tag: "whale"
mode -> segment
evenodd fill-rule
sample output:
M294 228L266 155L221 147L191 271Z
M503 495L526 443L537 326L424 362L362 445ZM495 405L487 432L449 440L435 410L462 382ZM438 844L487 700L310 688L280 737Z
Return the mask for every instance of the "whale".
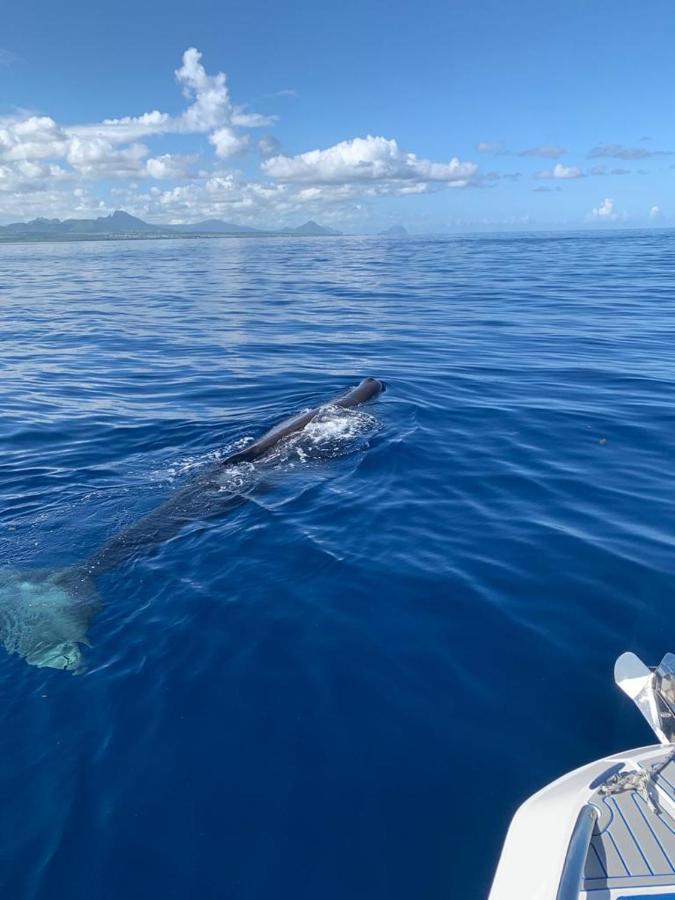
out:
M376 398L384 389L384 382L368 376L356 386L329 401L291 416L278 423L253 442L210 465L195 479L170 495L168 499L134 523L109 537L83 561L63 569L22 572L8 568L0 571L0 641L8 653L20 655L30 666L67 670L76 674L85 670L83 647L90 646L87 636L89 625L102 605L96 587L96 579L137 557L158 547L191 522L219 517L247 502L251 489L244 478L242 489L232 488L237 479L224 479L227 473L266 459L278 448L332 408L351 409Z

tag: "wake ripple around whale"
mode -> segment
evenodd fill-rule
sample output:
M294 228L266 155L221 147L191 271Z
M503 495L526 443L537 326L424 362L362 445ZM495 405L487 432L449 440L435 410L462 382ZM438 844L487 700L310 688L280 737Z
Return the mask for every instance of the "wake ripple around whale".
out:
M332 460L367 449L370 441L380 428L376 417L362 410L327 405L300 431L285 438L254 463L236 465L223 471L223 483L229 485L232 478L235 488L242 471L249 471L263 475L272 470L282 470L295 467L299 464ZM250 466L248 470L242 468L246 465Z
M82 564L62 570L24 572L8 569L0 573L0 639L9 653L21 655L30 665L82 672L84 665L80 644L88 645L87 629L100 604L93 578L114 568L178 532L188 521L220 515L244 502L262 483L287 471L334 459L366 449L379 427L378 419L365 411L341 404L339 400L298 415L280 426L279 437L274 429L257 442L241 441L216 461L209 454L209 460L185 486L179 489L163 504L136 523L110 538ZM251 460L243 459L270 435L275 440ZM381 391L380 384L375 389L365 400ZM310 416L309 421L297 428L297 423ZM350 402L348 393L341 402Z

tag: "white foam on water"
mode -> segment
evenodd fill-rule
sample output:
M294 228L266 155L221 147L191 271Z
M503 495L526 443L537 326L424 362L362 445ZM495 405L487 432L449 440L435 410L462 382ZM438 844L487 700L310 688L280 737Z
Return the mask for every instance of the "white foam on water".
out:
M220 448L203 453L184 456L171 463L152 470L148 474L149 479L156 481L174 483L192 475L198 475L200 471L220 462L224 458L242 450L253 442L254 438L249 435ZM237 467L232 467L229 471L233 471Z
M369 440L379 429L379 422L374 416L361 410L326 405L301 431L286 438L257 460L253 462L243 462L224 467L217 475L218 490L235 494L241 494L250 491L270 469L292 468L315 461L333 459L367 448ZM170 465L149 473L154 479L172 483L196 475L231 455L244 449L255 439L251 436L246 436L219 449L202 454L184 457Z
M378 424L376 418L370 414L359 410L347 409L336 406L328 406L323 408L301 433L307 440L317 445L321 445L327 442L334 446L341 444L345 445L353 440L374 434Z
M232 493L243 493L250 489L256 483L260 476L259 470L255 463L247 462L243 462L223 468L218 477L219 490Z
M201 454L186 456L181 458L170 464L154 470L150 472L150 478L156 479L162 481L168 481L172 483L198 471L208 465L218 462L225 454L223 450L220 449Z
M286 464L290 465L324 459L334 459L366 448L369 441L379 428L379 421L369 413L359 410L328 405L322 408L317 414L302 430L283 441L266 456L263 461L268 464Z

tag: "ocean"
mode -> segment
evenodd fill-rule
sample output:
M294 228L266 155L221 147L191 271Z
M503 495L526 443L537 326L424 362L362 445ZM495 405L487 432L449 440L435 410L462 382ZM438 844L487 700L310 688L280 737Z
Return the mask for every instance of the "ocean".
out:
M220 517L196 519L164 543L97 579L101 608L91 624L83 674L30 666L18 654L0 653L0 897L15 900L473 900L486 897L506 829L516 806L545 782L598 756L652 742L649 731L611 681L614 658L628 648L655 664L675 643L672 621L675 530L675 232L651 231L395 239L253 238L1 245L0 250L0 567L15 572L68 567L282 417L326 400L371 374L386 381L386 393L352 415L332 414L248 477L247 500Z

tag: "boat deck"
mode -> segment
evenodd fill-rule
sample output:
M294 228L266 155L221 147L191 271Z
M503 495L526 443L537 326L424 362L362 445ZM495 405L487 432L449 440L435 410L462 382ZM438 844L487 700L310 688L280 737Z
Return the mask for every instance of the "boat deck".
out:
M601 788L591 801L599 813L587 856L581 897L596 900L618 896L633 897L638 890L658 888L675 888L675 769L675 761L670 760L654 778L656 785L674 803L669 812L668 802L652 789L649 794L650 804L644 791L629 788L605 795ZM656 896L675 897L673 893L664 894L661 889Z

